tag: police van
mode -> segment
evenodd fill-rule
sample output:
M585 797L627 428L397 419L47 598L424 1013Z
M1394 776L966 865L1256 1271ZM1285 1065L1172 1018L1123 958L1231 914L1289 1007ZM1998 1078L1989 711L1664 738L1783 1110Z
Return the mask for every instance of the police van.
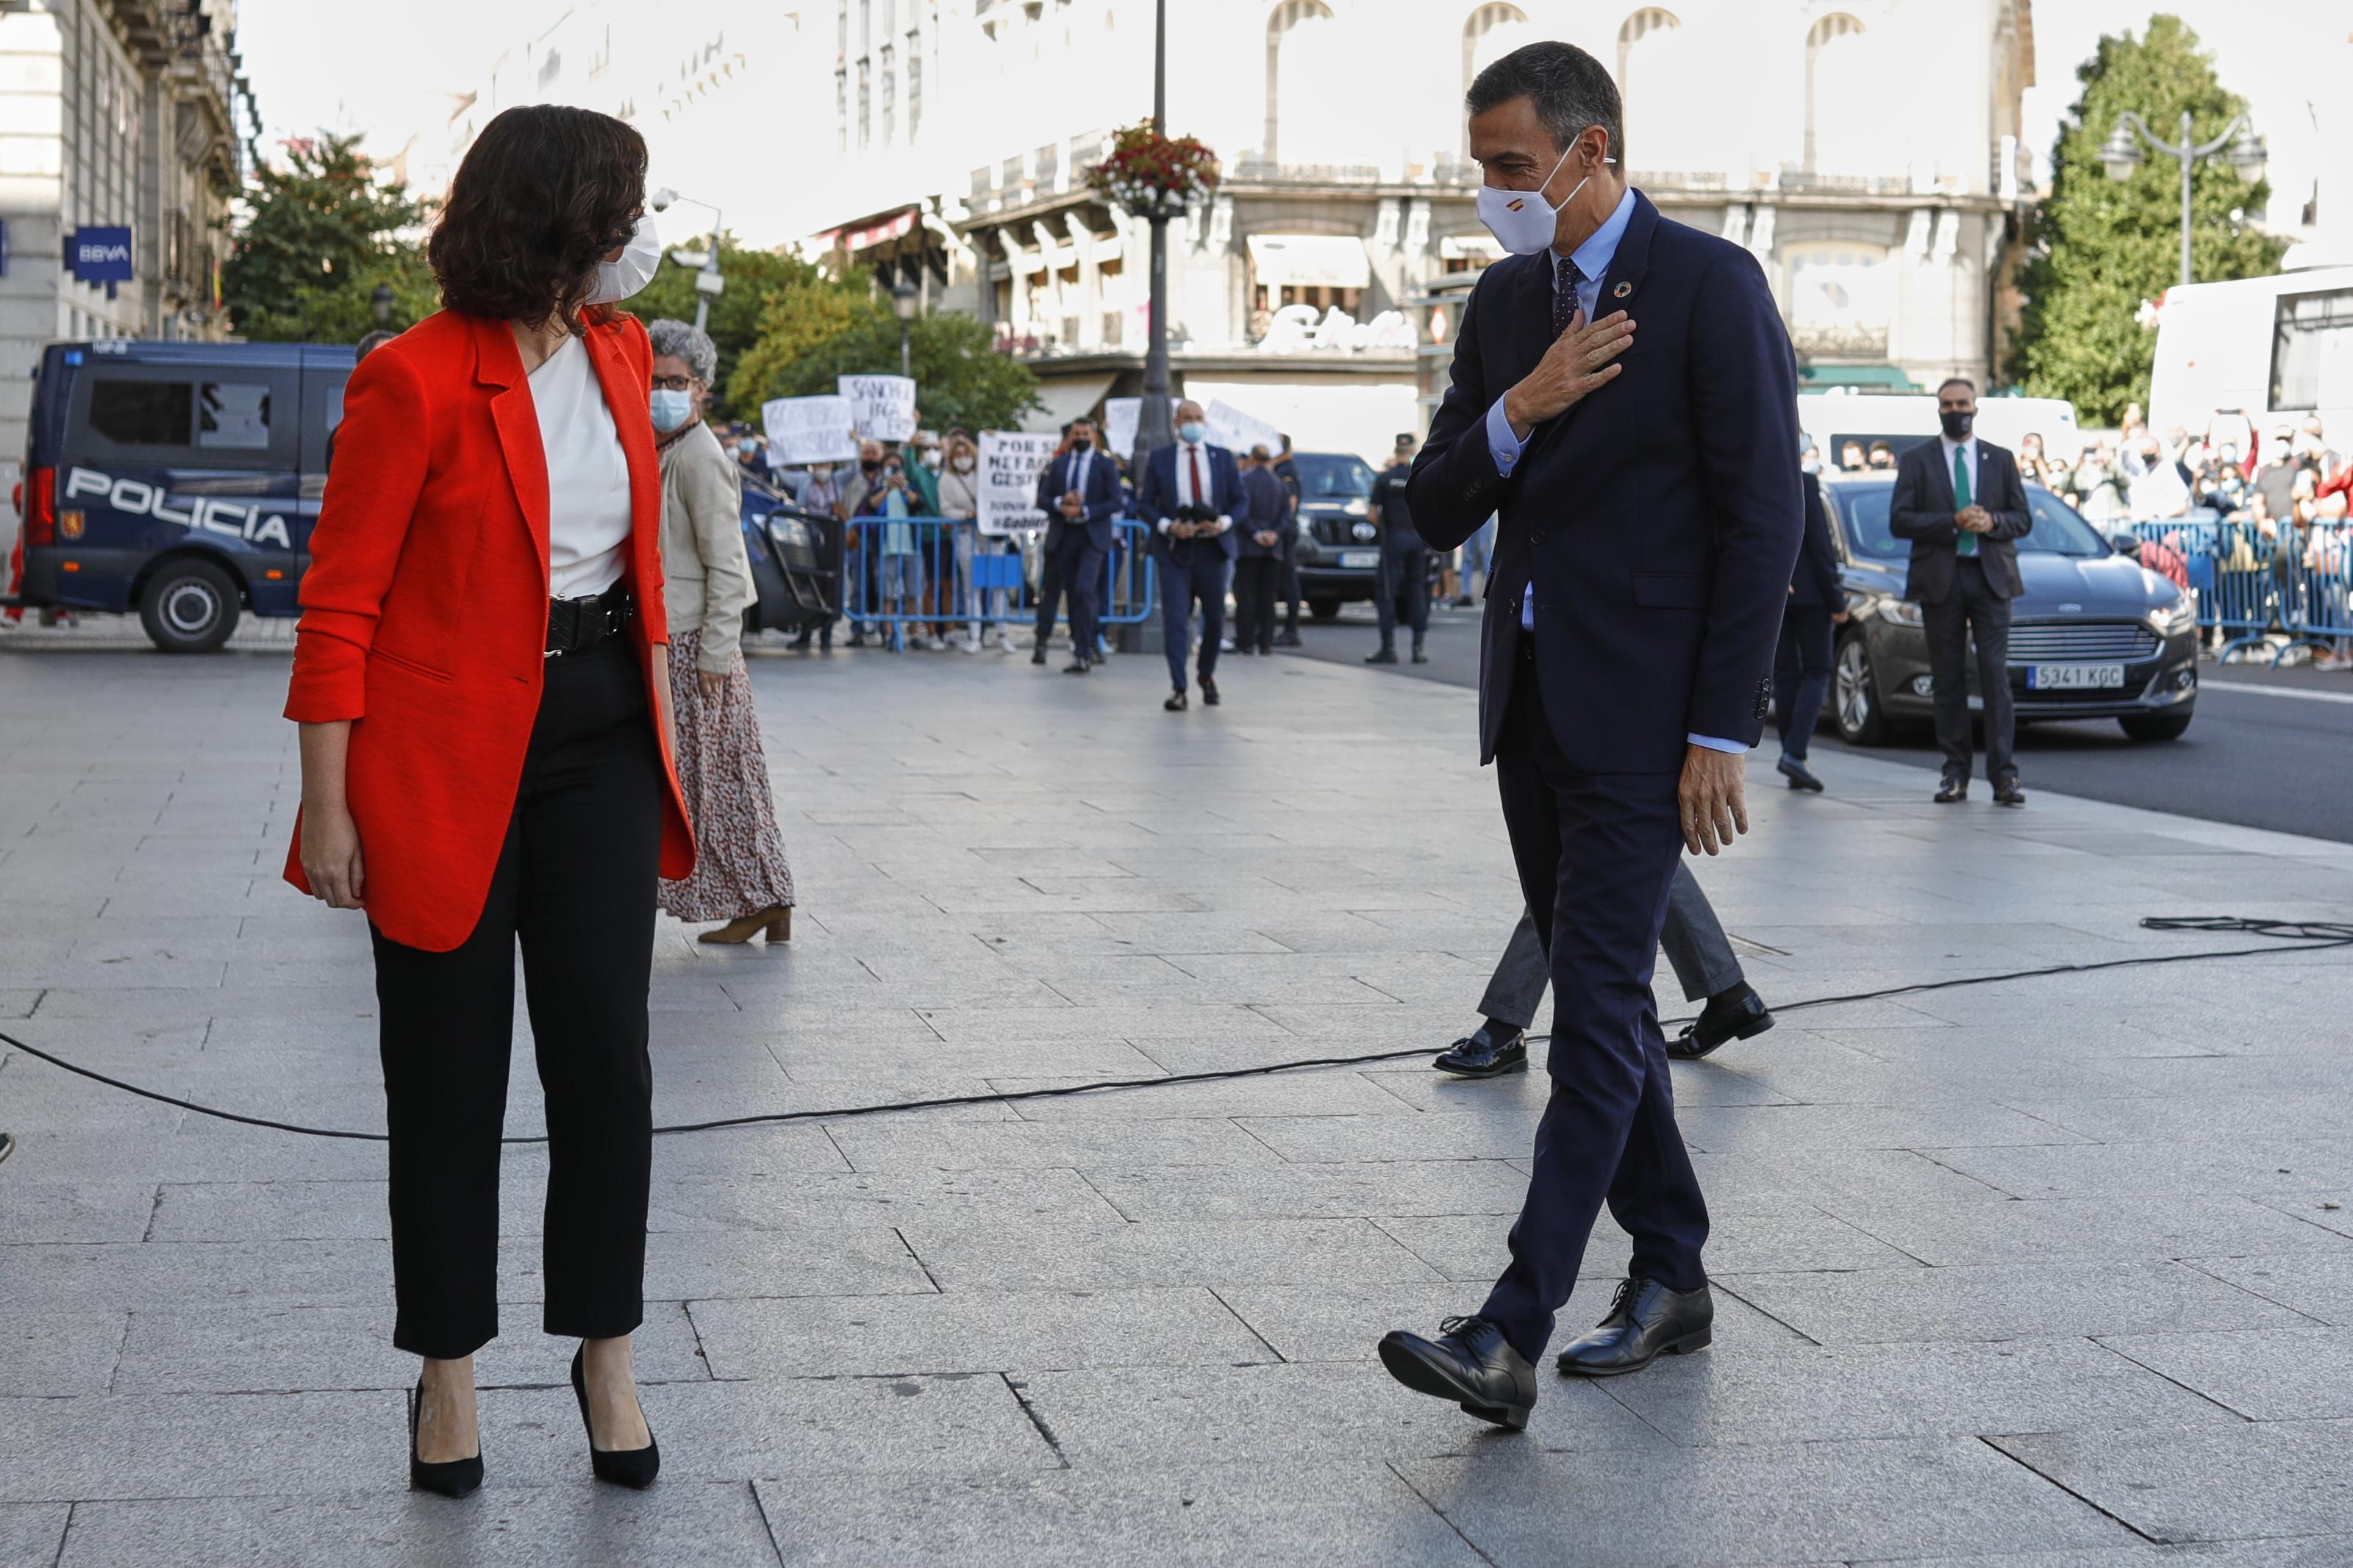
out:
M139 615L149 637L164 651L201 653L222 646L245 610L260 616L298 616L297 595L355 351L347 345L107 340L48 344L37 369L23 471L16 491L23 560L16 605Z

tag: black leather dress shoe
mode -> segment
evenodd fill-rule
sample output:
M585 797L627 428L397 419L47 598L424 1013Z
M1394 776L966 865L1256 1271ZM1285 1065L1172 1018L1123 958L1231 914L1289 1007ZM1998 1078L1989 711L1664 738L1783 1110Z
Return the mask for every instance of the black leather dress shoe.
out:
M1526 1070L1527 1058L1525 1031L1487 1023L1468 1037L1459 1039L1431 1063L1438 1070L1469 1078L1486 1078Z
M1189 705L1187 694L1178 689L1164 701L1164 710L1171 712L1185 711Z
M1952 804L1965 801L1968 794L1968 780L1959 778L1947 777L1941 781L1940 784L1933 798L1936 804Z
M1789 787L1794 790L1821 792L1824 787L1820 780L1799 762L1785 756L1777 763L1777 771L1788 779Z
M1997 783L1993 789L1993 800L2000 805L2015 807L2024 805L2026 799L2014 778Z
M1205 706L1212 707L1219 705L1220 698L1219 690L1213 678L1206 674L1199 676L1199 683Z
M1043 665L1047 663L1047 654L1044 643L1039 643L1033 647L1030 661L1033 665Z
M1366 657L1364 662L1375 665L1394 665L1399 662L1393 646L1384 645L1374 653Z
M1064 673L1074 675L1083 675L1089 672L1090 661L1083 658L1078 658L1070 665L1065 667Z
M1412 1390L1459 1403L1467 1413L1514 1430L1525 1428L1537 1394L1533 1365L1508 1344L1498 1326L1476 1316L1447 1318L1441 1324L1441 1336L1434 1341L1400 1330L1385 1334L1377 1348L1381 1360L1393 1377Z
M1594 1377L1618 1375L1641 1369L1660 1355L1683 1353L1704 1348L1712 1342L1713 1302L1710 1289L1704 1284L1690 1292L1674 1292L1657 1281L1631 1276L1620 1285L1610 1311L1594 1331L1574 1342L1558 1355L1556 1367L1564 1375Z
M1288 630L1276 637L1273 643L1274 647L1297 648L1304 646L1297 630Z
M1676 1059L1695 1060L1705 1057L1733 1038L1746 1039L1773 1028L1776 1021L1753 989L1745 984L1710 999L1700 1016L1666 1045L1668 1054Z

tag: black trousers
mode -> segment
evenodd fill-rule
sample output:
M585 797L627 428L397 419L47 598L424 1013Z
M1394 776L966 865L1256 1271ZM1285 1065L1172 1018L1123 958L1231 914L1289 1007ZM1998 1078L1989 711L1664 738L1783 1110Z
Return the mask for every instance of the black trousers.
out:
M1050 638L1059 603L1066 595L1073 652L1092 660L1096 656L1097 603L1103 579L1103 553L1092 548L1083 529L1065 528L1050 540L1041 565L1036 634L1040 646Z
M1238 650L1271 653L1274 628L1276 597L1283 570L1283 560L1279 554L1241 557L1235 562L1233 577L1234 634Z
M1197 664L1201 677L1213 677L1219 655L1231 562L1212 541L1172 541L1159 568L1164 650L1175 691L1187 691L1186 663L1190 642L1192 609L1197 601L1200 608L1202 638Z
M1968 779L1972 770L1972 735L1967 699L1967 647L1973 637L1982 708L1988 779L1998 784L2014 778L2014 704L2008 679L2008 646L2011 617L2010 602L1994 593L1977 557L1957 558L1951 595L1942 603L1921 605L1935 692L1935 725L1947 778Z
M661 770L640 670L628 638L616 637L584 653L551 659L510 826L477 928L456 951L431 953L374 934L387 1112L396 1348L433 1359L460 1359L496 1336L500 1158L510 1059L518 940L549 1135L549 1170L543 1225L543 1326L548 1334L597 1339L632 1332L640 1321L650 1153L651 1074L648 1051L648 1005L660 833Z
M1832 622L1829 606L1791 605L1786 608L1779 637L1773 676L1777 733L1784 754L1802 765L1806 758L1832 677Z
M1295 535L1282 546L1282 593L1285 603L1285 631L1294 637L1298 634L1300 626L1302 604L1302 588L1297 559L1298 542Z
M1411 545L1384 546L1376 591L1376 611L1383 646L1390 645L1400 619L1410 627L1419 642L1429 627L1428 550L1418 541Z
M1558 749L1542 710L1534 660L1516 658L1495 769L1517 874L1549 962L1556 1003L1548 1059L1552 1092L1536 1131L1528 1195L1508 1239L1512 1261L1480 1310L1525 1357L1540 1359L1559 1309L1568 1299L1601 1205L1633 1238L1631 1271L1683 1291L1705 1282L1700 1256L1709 1229L1705 1205L1674 1118L1667 1058L1650 987L1681 847L1676 773L1594 773L1574 767Z

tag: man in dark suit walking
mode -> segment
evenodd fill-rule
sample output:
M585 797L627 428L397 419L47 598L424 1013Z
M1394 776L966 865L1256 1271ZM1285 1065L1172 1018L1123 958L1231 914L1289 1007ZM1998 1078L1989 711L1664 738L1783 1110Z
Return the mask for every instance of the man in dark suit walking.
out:
M1113 543L1113 518L1121 505L1121 482L1114 458L1096 447L1094 422L1082 417L1066 427L1065 450L1050 461L1040 477L1036 504L1050 519L1044 547L1049 570L1043 572L1032 663L1044 664L1059 595L1067 594L1073 659L1064 673L1084 675L1096 658L1098 600Z
M1233 586L1236 653L1271 655L1273 646L1275 605L1286 553L1296 527L1287 494L1273 471L1269 450L1263 445L1253 448L1240 473L1246 515L1237 520L1238 553Z
M1905 596L1921 606L1934 685L1936 734L1945 760L1937 804L1965 801L1972 765L1970 718L1967 701L1966 647L1974 638L1985 732L1987 773L1998 805L2023 806L2013 758L2014 714L2007 662L2011 600L2023 592L2014 541L2031 532L2031 516L2013 454L1974 437L1975 388L1957 376L1938 387L1941 436L1902 453L1891 501L1889 525L1893 535L1912 540Z
M1845 594L1818 480L1812 472L1801 474L1804 536L1779 634L1774 672L1776 729L1782 752L1776 767L1792 789L1820 792L1821 781L1806 766L1810 746L1831 679L1833 625L1846 621Z
M1205 706L1218 706L1220 699L1214 677L1223 629L1225 599L1237 548L1235 516L1243 507L1240 473L1231 451L1208 443L1205 411L1189 398L1176 408L1177 442L1148 454L1135 510L1152 531L1151 549L1158 566L1165 648L1174 689L1163 707L1172 712L1187 708L1186 668L1194 602L1200 605L1202 626L1198 675Z
M1611 1375L1710 1342L1713 1306L1701 1258L1707 1211L1673 1115L1667 1054L1651 994L1652 969L1679 849L1716 854L1746 828L1742 754L1762 737L1773 650L1800 534L1794 356L1761 268L1746 249L1669 220L1624 182L1620 99L1606 68L1571 45L1525 45L1481 71L1468 95L1471 153L1484 167L1480 213L1512 258L1486 268L1462 311L1449 387L1415 468L1409 500L1419 532L1435 550L1457 546L1494 511L1500 518L1482 637L1481 754L1493 760L1518 876L1550 961L1556 1006L1548 1068L1554 1087L1536 1134L1528 1196L1510 1236L1511 1264L1474 1315L1448 1320L1435 1340L1398 1330L1380 1342L1383 1363L1400 1382L1497 1424L1524 1428L1536 1396L1535 1374L1604 1200L1634 1243L1630 1274L1600 1325L1558 1358L1565 1374Z

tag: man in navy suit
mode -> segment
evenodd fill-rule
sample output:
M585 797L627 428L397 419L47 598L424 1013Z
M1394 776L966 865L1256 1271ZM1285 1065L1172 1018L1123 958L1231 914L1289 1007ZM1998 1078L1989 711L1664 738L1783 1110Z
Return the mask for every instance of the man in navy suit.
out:
M1113 518L1121 506L1121 481L1113 458L1097 448L1093 421L1082 417L1066 427L1064 450L1049 462L1039 479L1037 505L1050 519L1044 547L1050 569L1044 572L1032 663L1042 663L1055 616L1057 593L1067 593L1073 660L1064 673L1084 675L1094 661L1099 595L1113 542Z
M1380 1342L1382 1362L1398 1381L1507 1427L1525 1427L1536 1397L1535 1373L1603 1203L1634 1240L1630 1268L1601 1325L1560 1355L1564 1374L1610 1375L1710 1342L1713 1306L1702 1261L1707 1211L1673 1115L1667 1054L1651 995L1651 973L1679 851L1717 853L1746 827L1742 753L1762 737L1771 661L1801 531L1793 354L1761 268L1742 247L1671 221L1623 182L1622 109L1608 69L1571 45L1544 41L1516 49L1480 73L1467 96L1471 152L1484 167L1480 213L1511 258L1486 268L1461 313L1449 389L1415 468L1408 496L1418 531L1433 549L1451 549L1499 513L1482 640L1480 750L1493 762L1518 876L1549 958L1556 1005L1548 1063L1553 1089L1536 1134L1528 1196L1509 1237L1511 1263L1476 1313L1446 1321L1435 1340L1398 1330Z
M1236 653L1271 655L1273 648L1275 605L1285 555L1296 529L1288 496L1274 472L1269 449L1262 445L1252 449L1240 472L1245 514L1236 527L1239 554L1234 572Z
M1820 792L1823 784L1806 764L1810 743L1831 679L1834 625L1847 620L1844 589L1818 480L1811 471L1801 473L1804 537L1778 639L1774 671L1776 728L1782 752L1776 767L1792 789Z
M1205 706L1218 706L1220 700L1214 676L1222 634L1228 582L1239 550L1234 518L1245 506L1238 466L1229 449L1208 444L1205 410L1188 398L1176 407L1177 442L1149 453L1136 500L1137 513L1152 531L1151 549L1159 574L1165 649L1172 679L1172 695L1163 703L1166 711L1183 711L1188 705L1186 673L1193 603L1200 604L1202 626L1198 674Z
M2023 592L2014 541L2031 532L2031 515L2014 457L2007 449L1974 437L1975 388L1966 378L1954 377L1938 388L1941 435L1903 453L1890 502L1889 532L1912 542L1904 597L1920 605L1934 682L1936 735L1946 761L1935 802L1950 805L1966 799L1972 763L1965 651L1973 643L1979 679L1988 775L1998 805L2024 805L2013 759L2014 707L2007 667L2011 601Z

